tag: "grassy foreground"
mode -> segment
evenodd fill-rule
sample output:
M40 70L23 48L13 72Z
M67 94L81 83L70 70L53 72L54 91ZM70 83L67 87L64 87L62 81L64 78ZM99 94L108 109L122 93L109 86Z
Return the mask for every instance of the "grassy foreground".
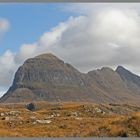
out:
M36 111L31 111L25 108L25 104L0 104L0 137L140 137L140 107L131 105L105 104L79 103L45 103L35 103Z

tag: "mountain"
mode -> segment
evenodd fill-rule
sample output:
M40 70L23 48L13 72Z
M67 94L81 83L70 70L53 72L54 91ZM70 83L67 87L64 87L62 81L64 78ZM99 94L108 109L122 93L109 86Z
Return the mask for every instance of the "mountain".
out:
M2 97L1 101L12 102L19 102L35 100L36 101L41 101L45 100L50 101L64 101L75 100L75 101L81 98L82 97L87 98L85 93L86 87L85 74L82 74L72 66L69 64L65 63L61 60L55 56L51 54L45 54L29 59L26 61L24 63L17 71L12 85L6 94Z
M91 86L93 90L96 85L96 88L100 89L100 93L102 90L102 94L105 94L109 100L107 101L110 102L110 101L117 102L122 102L127 100L128 101L129 101L134 98L133 97L130 92L127 88L127 86L118 73L111 69L111 68L104 67L101 69L96 70L89 72L88 71L88 75L90 78L91 84L94 86ZM99 97L102 98L102 95ZM96 92L99 93L99 91Z
M138 85L139 83L139 76L133 74L124 68L120 66L115 71L110 68L106 67L99 69L91 71L85 74L80 72L75 68L71 65L66 63L52 54L43 54L36 57L28 59L24 63L17 71L14 78L12 85L4 96L0 100L0 102L8 102L10 103L38 101L63 102L71 101L84 102L108 103L122 103L126 102L126 103L130 102L134 103L139 102L140 96L140 89Z
M132 82L133 83L137 85L138 86L140 86L140 77L135 74L134 74L121 66L118 66L116 70L116 71L121 77L124 81Z
M116 70L116 71L120 76L126 84L128 86L129 90L130 90L134 93L138 93L136 94L140 95L140 77L138 75L134 74L128 70L121 66L118 66Z

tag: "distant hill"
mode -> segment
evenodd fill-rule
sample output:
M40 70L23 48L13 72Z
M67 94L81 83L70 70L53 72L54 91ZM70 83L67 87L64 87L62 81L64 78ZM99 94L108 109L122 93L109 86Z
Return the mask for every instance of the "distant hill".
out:
M75 68L71 65L66 63L58 58L52 54L43 54L36 57L26 60L22 66L18 69L15 75L14 80L12 85L4 96L0 100L0 102L7 102L11 103L24 102L39 101L62 102L68 102L72 101L81 102L86 102L107 103L135 103L139 102L140 98L140 77L130 72L121 66L119 66L115 71L110 68L106 67L92 71L91 71L86 74L80 72Z

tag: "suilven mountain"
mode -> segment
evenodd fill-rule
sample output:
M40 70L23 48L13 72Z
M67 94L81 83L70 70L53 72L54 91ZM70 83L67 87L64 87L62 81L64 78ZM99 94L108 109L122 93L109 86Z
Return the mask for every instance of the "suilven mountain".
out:
M36 57L26 60L22 66L18 69L15 75L12 85L4 96L0 100L1 103L11 103L26 102L37 101L60 102L68 102L72 101L81 102L109 103L140 103L140 77L130 72L121 66L117 67L116 71L112 70L111 68L105 67L95 70L89 72L85 74L80 72L75 68L71 65L66 63L58 58L52 54L43 54Z

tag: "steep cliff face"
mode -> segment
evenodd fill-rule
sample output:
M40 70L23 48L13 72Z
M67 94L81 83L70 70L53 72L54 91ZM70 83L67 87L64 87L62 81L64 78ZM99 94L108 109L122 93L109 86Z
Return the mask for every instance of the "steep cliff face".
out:
M105 67L92 71L91 71L86 74L80 72L71 65L66 63L55 56L51 54L45 54L26 60L24 63L17 71L12 85L4 96L0 100L0 102L18 102L41 101L49 101L53 102L60 101L73 101L88 102L90 101L99 103L122 102L134 102L140 100L140 87L135 88L132 85L139 85L135 83L139 80L134 80L134 75L131 75L131 73L127 74L119 68L115 71L109 68ZM127 81L131 81L132 84L130 86ZM129 78L126 77L129 75Z

